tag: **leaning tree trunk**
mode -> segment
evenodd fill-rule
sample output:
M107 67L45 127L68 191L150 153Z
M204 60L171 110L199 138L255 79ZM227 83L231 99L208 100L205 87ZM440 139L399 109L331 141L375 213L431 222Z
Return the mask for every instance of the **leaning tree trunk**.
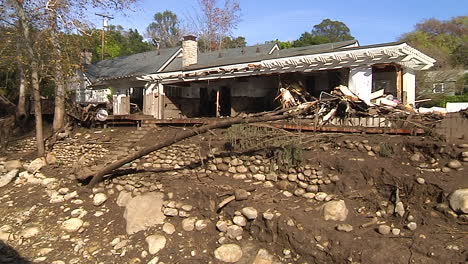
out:
M212 129L228 127L235 124L246 123L251 123L273 121L290 118L305 113L320 101L315 101L300 106L294 109L291 109L289 113L279 115L285 110L281 110L276 113L277 114L267 113L261 116L231 118L219 121L211 124L205 125L195 129L183 132L159 143L155 145L147 147L115 162L90 175L77 175L77 179L83 180L92 177L91 181L89 185L92 187L97 183L101 181L104 176L114 170L119 168L125 164L142 157L150 153L196 135L202 134Z
M65 89L64 74L61 62L62 57L61 46L59 39L57 35L57 18L56 11L53 7L48 9L51 30L50 31L51 37L51 41L53 46L54 62L55 88L55 104L54 113L53 128L54 132L58 132L64 127L65 117Z
M9 0L12 5L15 9L19 19L20 23L20 28L22 32L25 47L27 56L30 63L31 77L31 82L33 90L34 103L34 107L36 123L36 132L37 150L39 156L43 156L45 151L44 144L41 103L40 88L39 84L38 71L38 64L35 52L34 51L29 29L30 24L27 17L22 5L23 1L19 0Z

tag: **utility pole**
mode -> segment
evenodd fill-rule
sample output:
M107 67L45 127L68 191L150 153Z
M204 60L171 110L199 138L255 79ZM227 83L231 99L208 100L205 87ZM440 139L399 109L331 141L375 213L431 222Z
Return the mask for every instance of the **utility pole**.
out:
M106 14L96 13L95 15L102 17L102 26L101 39L102 43L101 44L102 48L101 55L101 60L104 60L105 44L105 31L108 26L108 20L113 19L113 16L108 15Z

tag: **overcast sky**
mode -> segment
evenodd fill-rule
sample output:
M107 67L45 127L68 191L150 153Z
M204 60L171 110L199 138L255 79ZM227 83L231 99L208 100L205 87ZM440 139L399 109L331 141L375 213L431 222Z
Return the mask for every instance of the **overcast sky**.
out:
M240 0L242 21L234 32L234 36L245 36L249 45L276 39L283 40L293 40L298 38L303 32L312 30L313 25L320 23L325 18L342 21L350 28L352 34L362 45L396 41L404 33L413 30L415 24L427 18L434 18L446 20L455 16L468 15L468 0L358 0L329 0L325 1L303 0ZM144 33L147 26L152 22L153 16L156 12L161 12L167 9L173 11L182 19L193 12L197 7L197 0L140 0L134 11L123 15L117 15L110 23L116 25L121 25L127 28L136 28L140 33ZM96 17L95 24L101 26Z

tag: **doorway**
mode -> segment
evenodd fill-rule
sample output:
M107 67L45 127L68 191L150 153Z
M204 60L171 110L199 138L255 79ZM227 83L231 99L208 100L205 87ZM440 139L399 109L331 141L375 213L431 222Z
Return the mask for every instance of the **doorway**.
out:
M231 91L229 87L224 86L220 88L219 93L219 116L231 116Z

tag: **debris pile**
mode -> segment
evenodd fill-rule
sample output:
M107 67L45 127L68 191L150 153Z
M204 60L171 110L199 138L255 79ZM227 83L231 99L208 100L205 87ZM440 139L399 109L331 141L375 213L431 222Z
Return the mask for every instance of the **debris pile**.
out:
M281 85L280 92L276 99L280 99L281 104L284 109L299 105L308 102L314 101L318 103L319 107L313 109L301 117L309 119L317 126L323 126L328 124L339 125L347 125L372 127L421 128L428 130L433 129L436 123L444 117L431 113L419 113L413 109L411 105L405 105L395 99L393 95L385 95L382 90L371 94L370 100L365 100L354 93L347 87L342 85L338 86L330 93L322 92L318 99L311 96L304 88L302 84L299 82L293 84L285 85ZM368 118L364 120L359 120L352 122L352 118Z

